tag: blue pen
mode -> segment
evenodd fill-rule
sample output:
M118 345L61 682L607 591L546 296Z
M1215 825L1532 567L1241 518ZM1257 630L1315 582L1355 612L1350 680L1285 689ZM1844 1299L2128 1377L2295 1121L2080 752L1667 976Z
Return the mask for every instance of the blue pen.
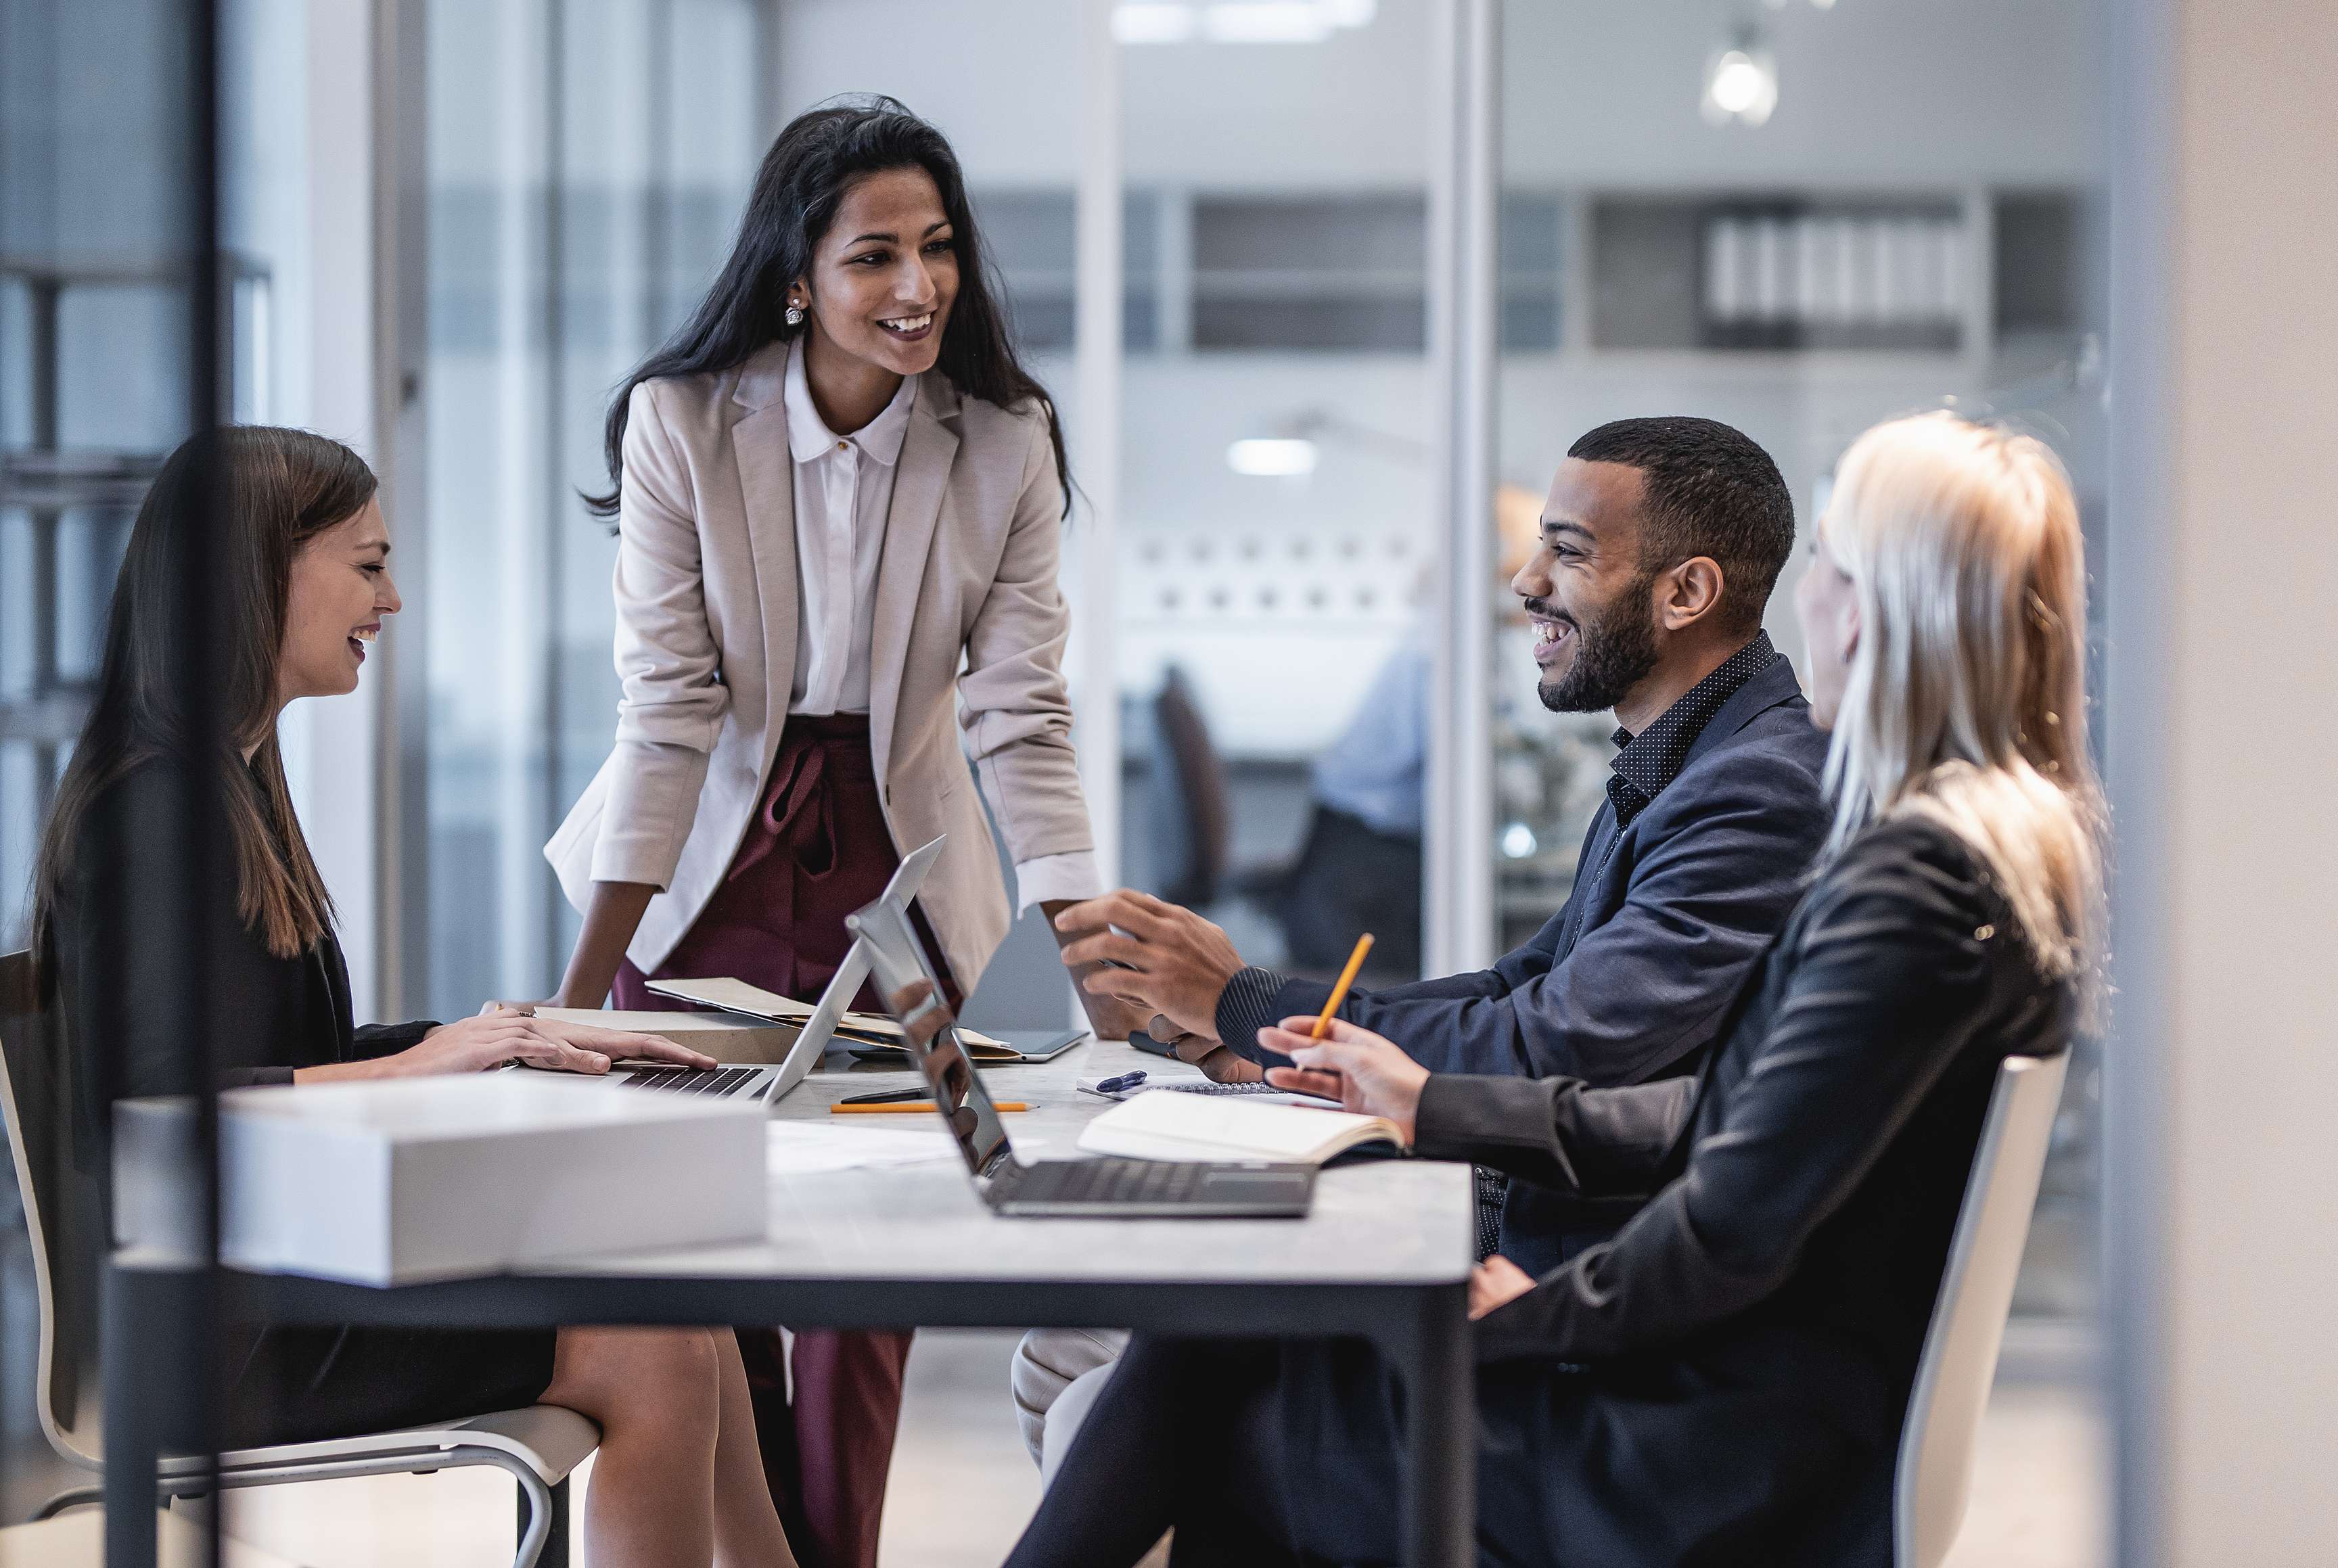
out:
M1147 1080L1147 1073L1143 1070L1137 1070L1124 1074L1099 1081L1095 1087L1097 1093L1105 1094L1117 1093L1139 1086Z

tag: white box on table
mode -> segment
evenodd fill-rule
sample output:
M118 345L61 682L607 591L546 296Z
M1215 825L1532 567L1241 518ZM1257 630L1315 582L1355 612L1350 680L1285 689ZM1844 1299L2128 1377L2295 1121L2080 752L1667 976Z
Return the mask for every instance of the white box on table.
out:
M233 1090L221 1096L221 1259L236 1267L381 1285L486 1274L602 1251L761 1240L766 1232L765 1113L761 1102L702 1100L523 1072Z

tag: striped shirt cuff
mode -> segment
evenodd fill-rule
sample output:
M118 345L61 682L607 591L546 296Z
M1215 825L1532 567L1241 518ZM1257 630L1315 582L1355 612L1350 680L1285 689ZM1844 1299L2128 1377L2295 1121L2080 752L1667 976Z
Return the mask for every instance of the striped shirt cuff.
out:
M1275 1002L1286 984L1283 975L1258 967L1244 967L1229 979L1222 992L1213 1014L1219 1041L1247 1057L1258 1050L1256 1040L1258 1030L1280 1022Z

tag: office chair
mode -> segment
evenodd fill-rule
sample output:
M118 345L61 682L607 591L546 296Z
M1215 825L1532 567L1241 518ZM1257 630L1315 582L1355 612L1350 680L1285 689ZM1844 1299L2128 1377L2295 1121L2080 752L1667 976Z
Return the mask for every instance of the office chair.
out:
M59 1457L82 1469L103 1472L93 1347L84 1336L96 1319L91 1249L73 1247L74 1221L93 1225L101 1211L93 1182L73 1161L71 1064L56 1010L42 1006L32 953L0 954L0 1098L32 1246L40 1327L36 1406L44 1434ZM163 1497L190 1497L224 1489L478 1465L494 1465L515 1476L522 1500L515 1568L565 1568L568 1475L597 1446L598 1430L589 1420L563 1407L537 1406L442 1424L326 1441L246 1448L219 1454L215 1470L198 1456L166 1456L160 1468L157 1489ZM60 1492L34 1513L36 1521L103 1496L93 1484Z
M1154 759L1154 828L1162 860L1155 877L1163 899L1190 908L1203 908L1215 900L1228 865L1231 836L1231 793L1224 765L1183 671L1172 665L1154 705L1154 726L1163 754Z
M2049 1058L2009 1057L2000 1068L1962 1204L1903 1426L1894 1490L1895 1568L1938 1568L1954 1542L1970 1500L1973 1461L2068 1064L2068 1051Z

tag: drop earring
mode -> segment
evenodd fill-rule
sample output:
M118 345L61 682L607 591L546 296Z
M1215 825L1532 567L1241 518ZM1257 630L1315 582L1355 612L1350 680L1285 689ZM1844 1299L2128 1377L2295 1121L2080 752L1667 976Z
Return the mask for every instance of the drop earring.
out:
M802 308L792 302L789 302L784 314L786 322L790 327L800 326L803 320L805 313Z

